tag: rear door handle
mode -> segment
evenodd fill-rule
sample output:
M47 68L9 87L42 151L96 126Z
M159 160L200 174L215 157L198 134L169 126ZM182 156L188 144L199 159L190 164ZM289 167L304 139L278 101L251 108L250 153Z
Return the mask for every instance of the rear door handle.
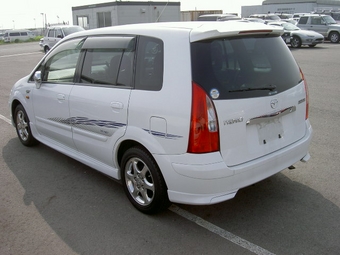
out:
M60 100L65 100L65 95L63 94L59 94L58 93L57 98L60 102Z
M124 107L123 103L119 102L111 102L111 108L116 109L123 109L123 105Z

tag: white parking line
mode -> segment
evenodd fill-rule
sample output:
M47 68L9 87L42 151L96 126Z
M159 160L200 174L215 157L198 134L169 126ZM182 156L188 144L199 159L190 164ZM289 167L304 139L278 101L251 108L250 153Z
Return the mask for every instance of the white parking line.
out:
M42 54L42 52L32 52L30 53L21 53L9 55L0 56L0 58L14 57L18 56L22 56L36 54Z
M11 125L12 125L11 120L0 114L0 119L4 120L6 122Z
M169 209L169 210L194 223L208 230L209 231L214 233L235 244L244 248L256 254L261 255L275 255L275 254L259 246L254 244L223 229L185 210L184 210L173 204L172 204ZM0 114L0 119L4 120L6 122L11 125L11 120Z
M259 246L254 244L223 229L209 222L208 222L201 218L187 211L182 209L175 205L171 205L169 209L171 211L206 229L226 239L231 242L248 250L256 254L261 255L275 255L275 254Z

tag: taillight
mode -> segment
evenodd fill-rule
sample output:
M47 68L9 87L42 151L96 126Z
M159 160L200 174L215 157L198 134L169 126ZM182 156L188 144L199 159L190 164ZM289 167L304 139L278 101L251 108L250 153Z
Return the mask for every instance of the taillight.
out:
M192 87L192 104L191 121L189 137L188 152L191 153L204 153L218 151L219 149L219 141L218 122L216 112L212 101L201 87L197 84L193 82Z
M309 95L307 81L306 81L303 73L301 69L300 70L301 77L304 83L305 88L306 100L306 110L305 119L308 119L309 115Z

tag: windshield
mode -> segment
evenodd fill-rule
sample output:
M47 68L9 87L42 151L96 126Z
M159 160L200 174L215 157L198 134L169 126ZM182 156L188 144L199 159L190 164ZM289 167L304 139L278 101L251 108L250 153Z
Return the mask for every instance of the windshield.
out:
M66 36L73 33L85 30L81 27L74 26L76 27L67 27L63 28L65 36Z
M280 20L280 17L276 15L268 15L266 18L266 19L271 20Z
M323 16L323 18L327 24L337 24L337 23L331 16L327 15L328 16Z
M284 29L289 31L300 30L300 28L299 28L293 24L289 23L282 23L282 25L284 28Z
M291 88L300 83L301 79L299 69L290 51L280 36L272 37L261 36L262 37L221 38L191 43L192 74L192 80L204 88L208 95L215 99L232 99L256 97L268 96L276 94Z

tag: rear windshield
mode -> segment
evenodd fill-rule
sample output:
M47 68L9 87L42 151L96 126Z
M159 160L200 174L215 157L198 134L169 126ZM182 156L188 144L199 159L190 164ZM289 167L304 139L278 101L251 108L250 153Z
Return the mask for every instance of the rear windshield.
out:
M232 99L258 97L269 96L282 92L295 86L301 82L301 77L299 68L289 49L283 41L281 37L243 37L241 38L221 38L210 40L195 42L191 44L192 75L193 81L203 87L207 93L214 99Z

